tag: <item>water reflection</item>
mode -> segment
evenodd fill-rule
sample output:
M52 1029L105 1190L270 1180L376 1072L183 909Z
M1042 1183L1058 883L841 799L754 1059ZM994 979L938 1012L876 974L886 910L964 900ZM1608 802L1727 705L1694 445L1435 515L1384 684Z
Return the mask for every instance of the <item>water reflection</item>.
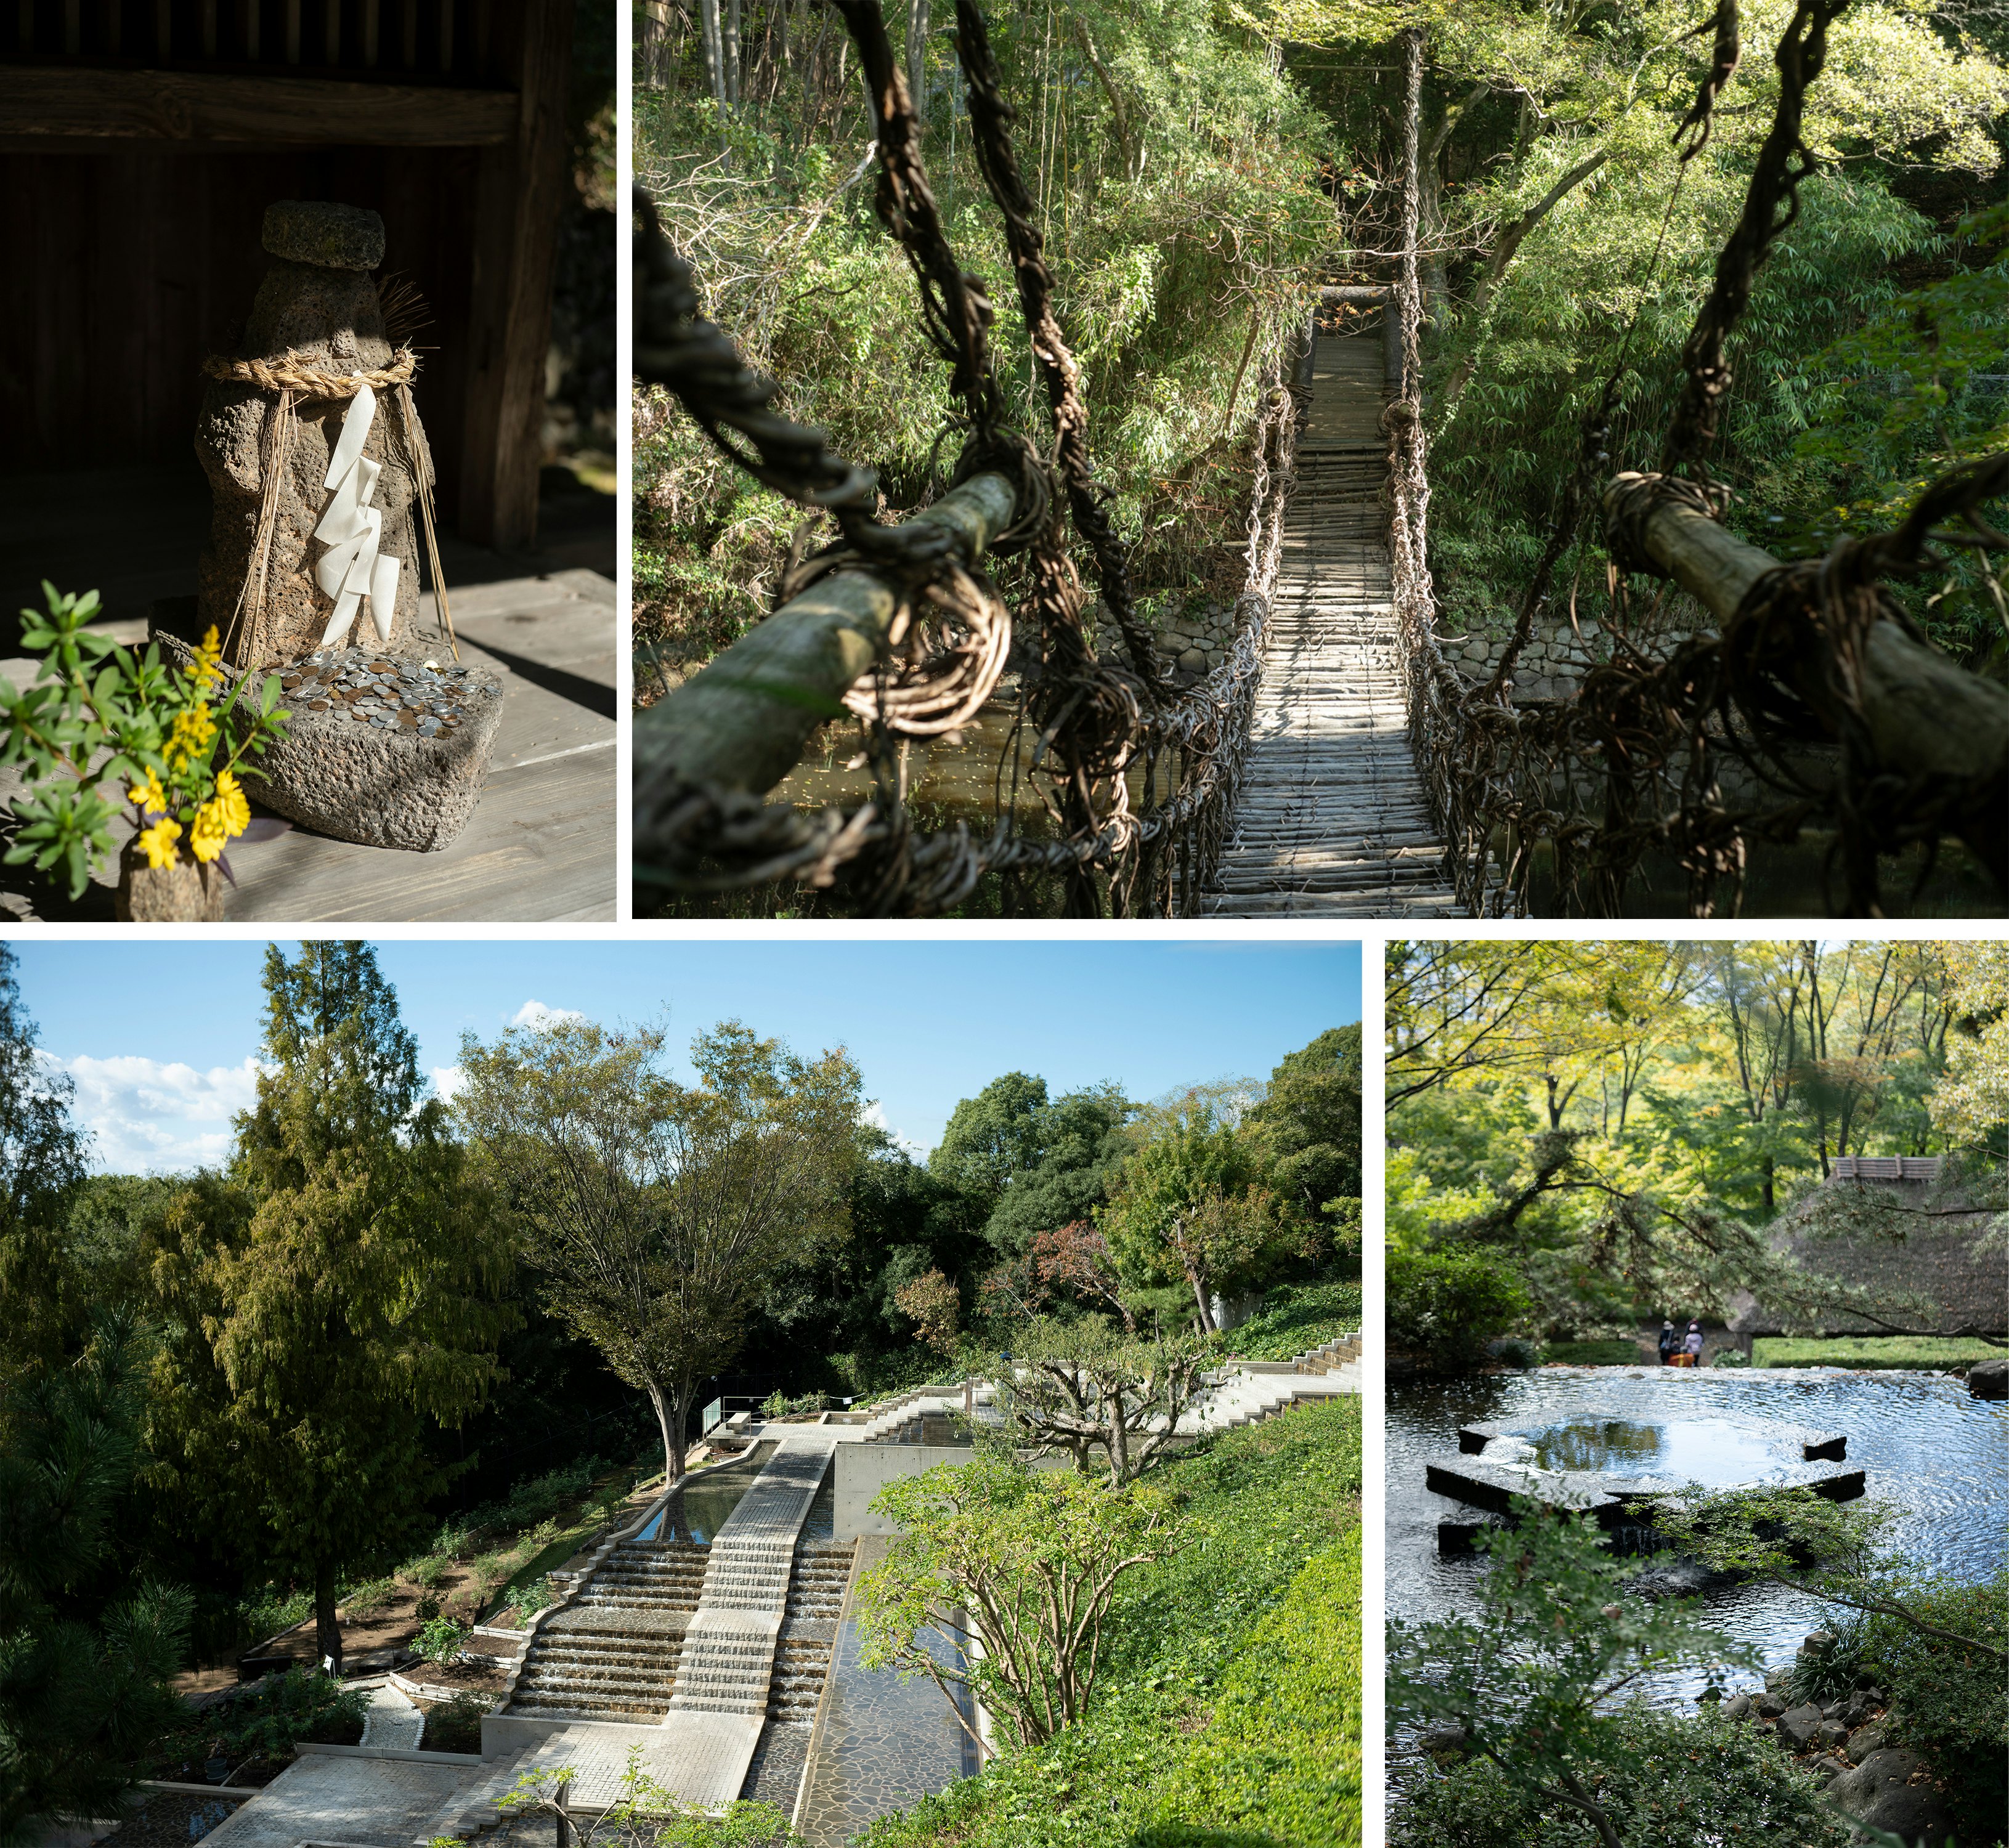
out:
M641 1541L685 1542L701 1545L708 1545L777 1447L772 1441L757 1444L746 1456L689 1478L671 1495L664 1507L636 1537Z
M1488 1444L1485 1454L1490 1458L1529 1462L1545 1470L1659 1475L1685 1483L1715 1487L1754 1481L1774 1474L1800 1457L1798 1443L1765 1436L1727 1419L1701 1418L1661 1421L1582 1416L1540 1425Z
M1867 1499L1894 1511L1891 1542L1933 1571L1972 1582L2009 1565L2009 1406L1972 1399L1957 1379L1916 1374L1780 1376L1724 1372L1706 1376L1543 1372L1391 1386L1387 1399L1387 1602L1389 1616L1419 1620L1475 1610L1482 1561L1437 1552L1438 1522L1472 1517L1469 1508L1424 1486L1425 1459L1457 1450L1459 1428L1480 1421L1505 1425L1527 1435L1626 1425L1659 1432L1656 1471L1676 1474L1670 1458L1707 1467L1707 1456L1668 1448L1685 1429L1703 1446L1714 1420L1769 1420L1845 1433L1848 1464L1866 1470ZM1712 1591L1705 1597L1710 1621L1780 1662L1823 1620L1823 1607L1802 1593L1746 1584ZM1690 1699L1703 1683L1699 1675L1665 1677L1649 1690L1657 1699Z

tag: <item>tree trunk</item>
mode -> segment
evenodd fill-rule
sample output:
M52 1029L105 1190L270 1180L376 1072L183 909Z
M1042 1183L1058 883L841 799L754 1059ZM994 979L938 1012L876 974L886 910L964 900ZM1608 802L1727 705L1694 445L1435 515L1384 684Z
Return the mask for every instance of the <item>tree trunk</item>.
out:
M724 39L719 0L700 0L700 12L702 57L707 86L718 112L721 136L728 109L724 52Z
M679 1409L657 1384L651 1382L646 1390L657 1418L664 1450L666 1483L671 1485L681 1480L686 1471L685 1421Z
M725 99L728 107L736 109L741 99L742 53L741 44L741 0L727 0L722 33L722 61Z
M924 130L927 87L926 53L930 23L929 0L909 0L905 37L905 63L910 106L917 136Z
M1217 1332L1213 1315L1209 1292L1202 1274L1197 1271L1189 1272L1189 1276L1196 1301L1201 1327L1203 1333Z
M332 1561L317 1561L314 1569L314 1596L317 1663L331 1662L330 1673L338 1677L342 1667L342 1641L337 1616L336 1572Z

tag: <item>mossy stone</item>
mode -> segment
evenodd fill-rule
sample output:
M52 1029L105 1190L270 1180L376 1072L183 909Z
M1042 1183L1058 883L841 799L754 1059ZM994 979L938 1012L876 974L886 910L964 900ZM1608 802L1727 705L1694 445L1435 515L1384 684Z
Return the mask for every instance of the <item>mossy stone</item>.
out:
M384 227L381 216L374 211L330 202L289 200L276 202L268 207L264 219L261 242L270 254L296 262L338 269L367 272L380 268L384 257Z

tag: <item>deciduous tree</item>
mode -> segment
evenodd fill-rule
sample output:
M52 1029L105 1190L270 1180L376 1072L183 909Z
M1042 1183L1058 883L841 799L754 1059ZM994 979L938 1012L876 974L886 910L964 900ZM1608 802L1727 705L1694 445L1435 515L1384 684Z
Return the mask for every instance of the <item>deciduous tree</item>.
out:
M483 1154L527 1259L543 1273L552 1312L597 1347L621 1379L647 1395L659 1421L669 1479L684 1474L688 1417L700 1387L734 1358L771 1280L847 1234L850 1177L859 1152L859 1074L841 1048L806 1062L732 1021L699 1036L692 1050L697 1082L686 1086L662 1069L660 1030L610 1031L590 1022L562 1020L540 1028L515 1028L491 1045L464 1039L456 1108Z

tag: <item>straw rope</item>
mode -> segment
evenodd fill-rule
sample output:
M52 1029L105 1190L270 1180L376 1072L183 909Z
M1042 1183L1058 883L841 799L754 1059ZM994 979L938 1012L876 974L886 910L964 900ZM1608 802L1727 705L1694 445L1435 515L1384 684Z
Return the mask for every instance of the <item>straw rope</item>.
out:
M321 370L310 357L290 349L278 359L231 359L211 354L204 359L201 370L210 377L221 381L249 384L269 392L290 391L304 398L324 399L353 397L363 384L377 391L408 384L417 371L417 357L408 346L395 350L388 367L356 370L344 376Z

